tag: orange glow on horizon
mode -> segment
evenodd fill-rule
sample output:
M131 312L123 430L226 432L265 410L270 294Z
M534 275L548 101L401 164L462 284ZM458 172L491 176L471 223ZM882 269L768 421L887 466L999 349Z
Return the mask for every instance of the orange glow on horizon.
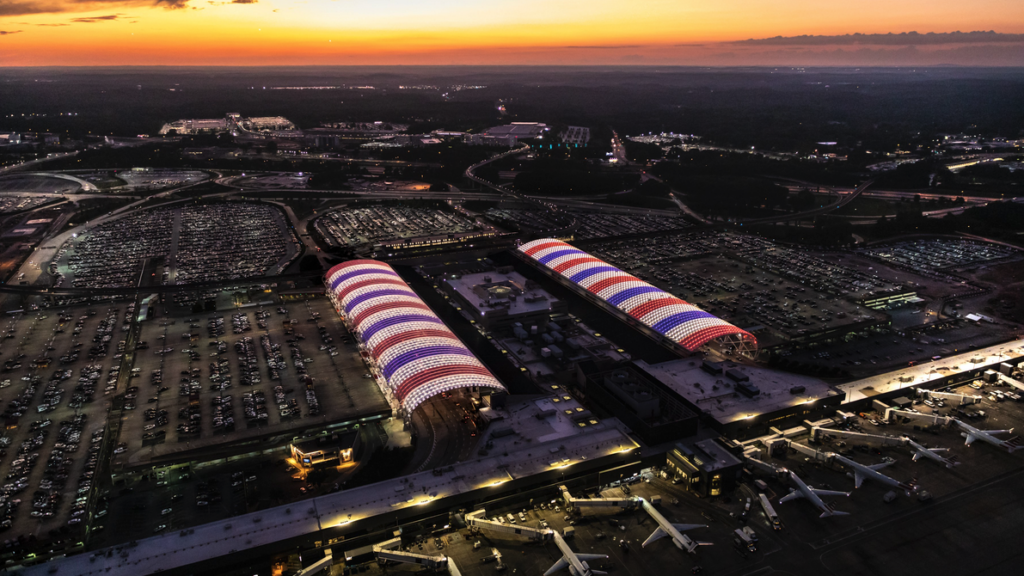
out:
M740 40L781 36L994 30L1006 34L1024 34L1024 5L1017 0L979 0L971 4L946 0L910 0L900 3L866 0L843 7L802 0L766 3L755 0L723 0L712 5L691 0L648 0L626 4L604 0L493 0L488 3L453 0L418 2L410 0L307 0L260 0L251 3L193 0L114 0L100 2L15 0L0 5L0 66L63 65L281 65L448 64L685 64L717 59L742 64L749 55L778 49L733 43ZM165 9L166 4L186 4L183 9Z

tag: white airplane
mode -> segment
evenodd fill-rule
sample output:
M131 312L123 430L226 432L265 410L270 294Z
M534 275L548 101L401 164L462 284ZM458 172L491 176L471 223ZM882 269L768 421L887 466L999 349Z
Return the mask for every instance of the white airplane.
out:
M646 547L650 544L666 536L670 536L675 546L690 553L694 553L698 546L712 544L707 542L698 542L681 533L693 529L708 527L706 524L674 524L665 519L656 508L645 499L640 498L641 505L648 514L658 523L659 527L643 542L642 547Z
M960 462L955 461L951 458L947 458L938 454L941 452L947 452L949 448L928 448L914 441L907 437L903 438L914 451L912 459L916 462L921 458L927 458L943 464L948 468L960 465Z
M888 466L893 462L885 462L873 465L864 465L838 454L831 454L834 459L848 466L853 469L852 475L855 481L855 488L860 488L865 479L871 479L890 486L899 488L905 491L909 495L918 489L913 483L906 483L895 480L877 471Z
M780 504L792 500L803 498L808 499L821 513L820 518L841 515L850 515L846 512L837 511L827 505L821 500L820 496L850 496L849 492L818 489L809 486L793 472L788 472L790 478L796 486L797 489L780 499Z
M969 425L957 419L952 420L962 430L961 435L966 438L965 445L969 446L976 440L980 440L998 447L1007 449L1011 453L1020 448L1018 439L1016 437L1008 440L1001 440L993 435L1013 432L1013 428L1006 430L980 430Z
M587 563L587 561L602 559L607 559L608 555L592 554L580 554L573 551L556 530L553 534L555 543L562 555L560 559L545 572L543 576L549 576L555 572L559 571L568 567L569 571L572 576L581 576L604 575L606 572L591 569Z

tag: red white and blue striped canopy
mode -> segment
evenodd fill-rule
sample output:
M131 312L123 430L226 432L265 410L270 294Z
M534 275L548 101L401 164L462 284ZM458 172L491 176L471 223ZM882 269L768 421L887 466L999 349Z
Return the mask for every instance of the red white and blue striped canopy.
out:
M326 274L326 284L342 315L356 331L369 356L407 413L411 413L420 403L439 393L459 388L480 386L501 390L506 389L423 302L389 265L375 260L353 260L334 267Z
M535 261L637 320L646 326L683 346L687 351L694 351L712 340L725 336L737 336L757 342L753 335L615 267L562 241L551 239L540 239L523 244L518 250Z

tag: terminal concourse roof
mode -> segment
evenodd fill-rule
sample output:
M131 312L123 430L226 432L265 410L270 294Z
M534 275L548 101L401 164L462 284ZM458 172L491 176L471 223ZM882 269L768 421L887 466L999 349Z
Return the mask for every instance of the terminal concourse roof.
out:
M753 335L611 265L562 241L553 239L540 239L526 243L519 247L520 252L632 317L651 329L683 346L686 350L693 351L718 338L733 336L757 344Z
M333 267L325 277L328 289L341 314L355 330L369 359L407 413L412 413L419 404L437 394L459 388L484 387L502 391L506 389L461 341L446 326L388 264L372 260L354 260Z

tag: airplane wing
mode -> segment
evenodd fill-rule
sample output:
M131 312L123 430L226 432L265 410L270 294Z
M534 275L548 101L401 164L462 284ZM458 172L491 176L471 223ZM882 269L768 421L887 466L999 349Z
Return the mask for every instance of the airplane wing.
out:
M704 524L679 524L673 523L672 525L677 531L684 532L700 528L705 528L708 526Z
M845 496L847 497L851 494L848 492L837 491L831 490L826 490L813 488L809 488L813 493L819 496Z
M859 470L855 470L854 473L855 484L855 488L860 488L865 478L865 476ZM819 491L814 490L816 494Z
M549 576L554 573L564 569L569 566L568 562L563 556L545 572L543 576Z
M805 497L803 493L799 491L793 491L788 494L780 499L779 502L780 504L789 501Z
M608 559L609 557L608 555L596 554L576 554L576 557L581 561L588 561L595 560Z
M667 535L667 534L660 526L643 542L642 547L645 547L650 544L654 542Z
M978 437L973 434L969 433L964 433L965 439L966 437L965 445L970 446Z
M892 463L890 462L884 462L877 464L868 466L869 469L876 470L876 471L884 468L890 465Z
M832 510L828 511L822 513L819 517L823 518L831 516L846 516L850 513Z

